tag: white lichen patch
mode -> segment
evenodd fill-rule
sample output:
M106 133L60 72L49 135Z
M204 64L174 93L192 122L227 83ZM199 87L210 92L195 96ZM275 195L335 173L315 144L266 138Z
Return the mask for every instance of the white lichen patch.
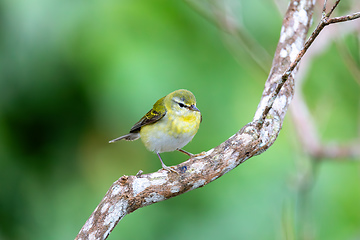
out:
M302 1L300 7L299 11L296 12L296 15L294 12L294 18L298 21L304 25L307 25L308 21L308 16L306 10L305 11L306 5L305 7L306 1Z
M285 32L286 38L290 38L293 37L294 33L295 33L293 28L291 27L287 27Z
M171 187L170 191L172 192L170 193L176 193L180 191L180 186L175 186Z
M277 110L281 112L287 105L287 97L284 95L280 95L282 96L277 97L275 101L274 100L273 109Z
M223 158L226 162L227 161L231 159L231 156L234 151L233 149L229 149L225 151L224 150L225 154L223 154Z
M246 145L253 141L255 138L256 140L256 135L258 134L249 135L251 134L245 134L241 135L242 137L242 141L244 145Z
M121 186L117 185L116 185L112 187L112 191L111 195L113 196L119 194L121 190Z
M108 209L108 213L104 221L104 225L108 225L112 223L117 221L120 217L123 217L126 213L126 209L128 206L128 201L123 199L122 199L114 205L112 206Z
M294 21L293 28L293 29L295 33L298 29L299 25L300 25L298 21Z
M289 56L290 54L290 61L293 62L294 62L298 54L301 49L299 49L296 43L293 43L291 46L291 50Z
M102 207L101 209L101 213L103 213L108 210L109 206L109 203L105 203Z
M191 188L191 190L198 188L204 185L206 181L205 179L201 179L197 181L196 181Z
M134 197L138 194L143 191L152 184L150 182L147 178L135 178L132 184L133 191L133 195Z
M205 163L203 162L197 162L193 164L192 164L190 168L194 170L194 172L198 174L201 173L202 169L205 167Z
M297 38L295 42L295 44L298 50L301 51L303 49L304 45L304 39L302 38Z
M92 215L87 221L84 226L83 229L84 232L86 232L90 230L93 224L93 220L94 218Z
M268 131L261 131L261 137L263 141L259 144L259 148L261 148L267 144L269 141L270 143L270 136Z
M295 61L296 58L299 53L302 49L303 48L304 40L300 37L296 39L295 42L291 44L290 49L290 60L291 62Z
M167 178L168 176L168 172L166 171L164 172L156 172L151 174L150 177L151 178Z
M298 5L298 2L294 2L295 7L296 6L298 10L294 12L293 17L293 24L290 26L284 27L286 26L282 26L280 34L280 37L279 41L280 43L284 43L288 38L292 38L295 32L297 32L299 28L300 24L307 25L308 21L309 21L309 17L306 10L307 6L307 1L303 0L304 1L300 1L300 5Z
M224 156L224 158L227 162L227 167L222 170L223 174L224 174L235 168L238 164L237 157L238 159L239 153L240 152L232 152L234 151L230 152ZM229 155L231 156L228 156Z
M300 24L301 23L305 25L307 23L305 22L306 23L303 22L306 18L307 21L307 17L306 12L304 9L300 9L299 11L295 11L293 15L294 21L293 20L293 25L292 27L295 32L297 31ZM303 14L304 14L305 11L305 19L304 18Z
M285 29L285 28L286 27L282 26L280 34L280 37L279 42L282 43L286 40Z
M145 198L145 203L144 201L143 205L150 205L148 204L159 202L165 200L165 197L164 196L157 193L152 193L149 195L150 196Z
M280 57L285 58L288 56L288 52L284 49L281 49L280 53Z
M87 239L92 240L96 240L96 232L93 232L89 234L89 238Z
M166 172L156 172L154 173L149 176L151 186L152 185L162 185L166 183L168 179L168 173Z
M262 142L259 146L260 148L267 144L271 143L275 141L278 134L280 130L281 124L281 120L279 116L277 115L271 115L271 124L269 124L269 127L263 128L260 132Z
M279 41L282 43L284 43L286 40L287 39L291 38L294 34L294 30L293 27L285 27L283 26L280 37Z
M122 199L114 205L109 208L108 213L104 221L103 225L106 226L108 230L104 233L103 239L107 238L106 237L114 227L116 222L120 221L126 214L127 213L128 201L123 199Z
M262 114L265 109L270 97L271 96L264 96L261 100L259 104L253 120L256 121L260 119Z
M275 116L274 118L273 125L274 135L270 136L272 137L271 140L272 142L275 141L277 136L276 135L279 131L280 133L281 127L281 120L279 116Z
M239 134L237 133L233 135L236 137L231 136L233 137L230 138L233 138L233 143L237 143L239 141L243 139L243 138L242 134ZM247 126L244 130L244 133L247 133L247 135L252 135L252 133L253 131L249 129L252 128L248 126L248 128Z

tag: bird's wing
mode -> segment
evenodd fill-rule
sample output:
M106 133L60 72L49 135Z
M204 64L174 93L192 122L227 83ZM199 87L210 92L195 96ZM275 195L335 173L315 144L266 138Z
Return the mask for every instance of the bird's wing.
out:
M166 115L166 110L165 106L163 102L164 98L162 98L156 102L151 110L146 114L136 123L134 125L131 129L130 132L131 133L139 132L141 128L141 127L154 123L158 121Z

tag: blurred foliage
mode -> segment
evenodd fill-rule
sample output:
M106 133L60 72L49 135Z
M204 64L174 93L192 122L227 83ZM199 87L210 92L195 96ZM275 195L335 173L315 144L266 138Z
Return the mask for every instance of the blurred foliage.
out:
M140 0L105 0L101 1L65 0L1 0L0 6L0 239L73 239L112 183L124 174L135 174L141 168L145 173L158 170L161 166L156 155L146 150L140 142L121 142L109 145L107 141L126 133L141 116L148 111L156 100L174 90L181 88L189 89L196 95L203 118L202 126L194 139L185 149L194 153L207 150L221 143L247 123L251 121L261 95L266 76L239 44L234 55L234 39L220 30L183 1ZM108 239L285 239L288 231L296 232L297 219L285 224L284 214L297 218L300 192L295 179L297 175L296 161L305 161L290 121L286 120L278 140L267 152L247 162L218 180L203 188L164 202L141 209L125 217ZM315 59L305 86L305 94L324 140L340 140L345 142L357 136L359 117L359 84L349 72L346 64L339 55L339 49L334 42L324 54ZM313 235L318 239L355 239L360 237L360 199L359 164L355 162L323 162L318 164L314 182L308 194ZM233 10L250 34L272 55L278 39L282 18L273 2L253 1L240 1ZM357 34L340 39L359 64L359 42ZM166 164L173 165L185 160L186 156L176 152L162 154Z

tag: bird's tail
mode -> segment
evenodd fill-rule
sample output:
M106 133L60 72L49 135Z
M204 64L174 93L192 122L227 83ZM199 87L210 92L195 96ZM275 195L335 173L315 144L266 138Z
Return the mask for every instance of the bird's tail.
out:
M131 133L124 135L117 138L109 141L109 143L111 143L121 140L132 141L136 140L140 138L140 134L138 133Z

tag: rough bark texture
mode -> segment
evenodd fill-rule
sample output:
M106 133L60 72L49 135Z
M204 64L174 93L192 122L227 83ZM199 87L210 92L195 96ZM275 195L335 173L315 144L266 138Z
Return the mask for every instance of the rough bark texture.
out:
M123 176L112 185L79 233L76 239L106 239L118 222L126 215L142 207L171 198L186 192L203 186L220 177L248 159L265 151L274 143L280 131L286 113L294 93L294 78L296 69L290 74L288 79L277 94L273 94L282 78L283 73L288 69L290 63L294 61L302 48L310 25L314 4L313 0L292 0L286 13L281 30L280 39L278 44L269 76L266 82L264 91L256 112L253 121L245 126L238 132L220 145L206 152L199 154L176 166L179 175L163 170L154 173L132 176ZM264 111L269 112L264 115Z

